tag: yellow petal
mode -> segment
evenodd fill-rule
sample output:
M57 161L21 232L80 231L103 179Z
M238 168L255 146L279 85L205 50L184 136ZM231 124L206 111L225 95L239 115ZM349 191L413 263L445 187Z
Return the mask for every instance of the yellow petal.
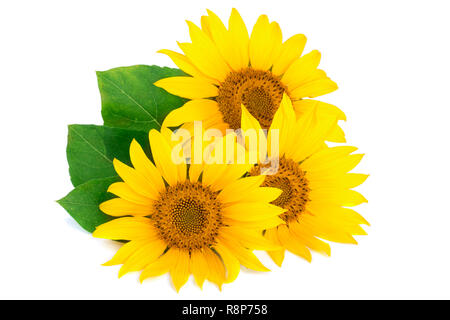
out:
M149 183L149 181L138 172L134 169L126 165L120 161L114 158L113 163L115 170L120 177L124 180L126 184L130 187L137 193L145 197L156 200L158 195L154 190L156 189Z
M183 181L186 179L187 169L187 161L188 155L186 154L185 145L190 138L190 136L186 136L184 133L179 135L175 134L170 129L166 127L161 127L161 135L165 140L168 144L171 151L171 157L177 157L172 160L176 165L178 181Z
M189 277L189 264L190 260L188 252L183 250L176 250L178 256L176 260L175 265L172 267L170 272L171 274L172 281L177 291L178 293L180 289L185 283L186 283ZM175 249L170 249L173 250Z
M208 274L208 265L202 251L197 250L192 252L191 253L190 269L198 286L202 288L204 282Z
M99 207L101 211L111 216L117 217L122 216L130 215L135 216L149 216L152 212L152 207L148 205L142 205L119 198L115 198L101 203Z
M158 53L162 53L167 55L178 67L186 73L196 78L202 79L211 83L218 84L216 80L209 78L198 70L186 56L184 55L171 50L163 49L164 50L159 50Z
M340 218L355 224L364 224L370 226L370 223L363 217L358 213L352 209L348 208L340 208L341 213Z
M302 169L309 172L314 170L319 171L326 168L333 167L335 161L339 161L346 157L353 152L357 150L357 148L352 146L339 146L337 147L327 148L320 151L316 153L310 157L302 163Z
M242 177L252 166L252 164L231 164L229 165L224 165L225 169L222 173L216 180L209 184L212 190L216 191L224 189L228 185ZM207 174L207 170L210 166L206 166L204 170L204 175Z
M189 169L189 180L192 182L197 182L199 179L201 172L202 174L203 168L204 166L201 164L195 164L191 163Z
M212 100L206 99L197 99L189 101L181 107L174 110L169 113L164 120L163 125L165 127L175 127L187 122L200 121L206 120L219 114L220 112L218 108L217 102Z
M150 219L138 217L125 217L112 220L97 227L95 231L93 232L93 236L99 238L115 240L148 240L146 241L156 240L158 236L152 224Z
M189 27L189 31L192 42L192 46L184 46L182 49L188 57L201 72L214 79L221 81L223 81L230 71L230 69L221 55L219 51L209 36L204 33L201 29L191 22L187 21Z
M133 254L140 248L149 242L146 240L133 240L128 242L121 246L112 259L101 265L106 266L110 266L122 264Z
M228 218L236 220L245 221L251 221L268 219L279 215L286 211L286 210L274 205L266 203L254 202L250 202L246 203L239 203L231 205L223 209L223 215Z
M282 250L268 251L267 252L273 261L280 267L282 266L282 262L284 261L285 251L283 248Z
M164 183L160 173L151 161L147 157L142 148L134 138L130 146L130 158L133 165L136 171L137 171L148 180L152 188L156 195L160 192L165 189Z
M309 84L319 80L329 79L325 71L320 69L314 69L313 71L309 70L307 74L303 75L301 75L301 80L297 80L295 84L294 84L289 88L290 96L295 100L297 96L294 96L293 92L301 88L301 87L309 85Z
M269 23L268 17L265 15L261 15L258 19L253 29L249 43L249 53L251 66L256 69L261 70L268 70L272 65L274 60L280 53L282 37L280 28L277 23Z
M309 180L309 185L311 189L324 188L332 188L351 189L360 185L367 179L368 175L365 174L349 173L338 175L321 177L317 175L312 179Z
M331 250L329 244L322 241L318 239L305 227L300 223L293 222L289 224L289 229L293 235L294 235L303 243L311 249L317 252L325 254L330 256Z
M256 157L257 161L261 161L266 158L267 154L267 139L259 123L250 113L245 107L244 105L241 105L241 128L243 136L248 130L255 131L257 135L257 145L250 145L249 140L245 139L244 143L247 150L250 152L248 153L255 152Z
M274 250L281 249L280 246L269 241L263 236L262 232L250 229L235 227L228 227L221 230L221 235L224 239L228 240L233 239L238 241L245 247L249 249L260 250Z
M302 99L293 102L294 109L298 118L310 112L315 112L319 120L325 117L330 117L336 119L336 124L332 130L327 134L326 140L332 142L345 142L345 135L343 131L337 123L337 120L346 120L346 116L340 109L333 105L315 100L309 99Z
M234 65L234 45L230 36L225 26L217 15L211 11L207 9L208 15L206 18L207 22L210 31L211 37L218 49L221 55L228 64L232 68L236 70L236 65Z
M313 49L313 51L301 57L293 62L286 71L283 76L281 81L288 87L289 92L297 88L303 84L314 72L317 68L320 62L321 55L319 51Z
M201 28L204 33L212 40L213 40L213 37L211 31L210 22L208 18L210 18L207 16L201 16Z
M119 278L127 273L135 271L139 271L145 268L149 264L153 262L163 253L167 246L164 242L159 240L155 240L147 243L143 245L130 256L125 262L119 271Z
M331 117L319 117L315 111L304 115L298 119L294 128L294 133L288 141L287 146L284 147L286 157L290 158L298 162L305 160L308 157L322 149L326 138L334 127L336 123L336 119Z
M180 130L183 126L177 128L173 131L169 128L163 124L160 132L164 140L165 140L171 151L171 155L173 159L174 164L178 164L181 163L186 164L188 163L187 159L189 158L189 145L191 141L191 136L190 132L186 132L184 129ZM186 166L180 166L184 168Z
M304 80L301 85L304 85L310 82L318 80L327 78L327 75L325 71L320 69L316 69L307 77Z
M328 116L337 118L339 120L346 120L345 113L335 106L331 104L315 100L309 99L298 100L293 102L294 109L298 116L300 116L308 112L316 111L319 117L323 115L327 115Z
M331 216L323 217L317 217L316 220L317 225L323 226L326 225L329 229L326 230L331 230L335 232L339 232L344 233L351 235L367 235L367 232L358 224L347 221L342 221L335 217Z
M232 254L239 260L241 264L247 268L257 271L271 271L266 268L252 252L242 247L237 241L233 240L227 240L219 237L219 239L223 245L227 247Z
M302 222L303 225L313 232L313 234L320 238L330 241L341 243L352 244L357 244L356 240L352 237L351 233L346 232L345 230L341 230L342 226L341 227L333 226L328 222L319 220L318 218L312 215L304 215Z
M178 255L178 250L174 249L170 249L158 259L154 262L148 265L142 272L140 276L140 280L141 284L146 278L153 277L159 276L171 270L177 261Z
M226 142L228 139L224 137L214 142L213 148L210 154L206 154L209 163L204 166L202 180L204 184L210 186L213 191L218 191L224 188L228 185L241 177L253 166L247 162L241 165L238 161L245 159L240 159L240 155L244 155L247 158L244 147L233 141L232 149L235 150L234 155L229 154L227 151L228 145Z
M174 185L178 182L183 182L186 178L186 163L175 164L172 158L172 150L169 144L165 138L159 132L155 130L151 130L149 134L150 143L153 157L156 165L161 174L169 185ZM184 176L180 176L181 172L184 172ZM183 169L179 170L178 165Z
M279 147L279 154L280 158L290 147L293 142L297 146L298 141L293 131L295 129L296 121L296 115L291 102L290 98L285 94L284 94L279 108L275 114L271 124L267 139L270 146L274 143L273 138L274 131L279 131L277 132ZM273 155L270 153L271 157L276 155Z
M281 267L285 255L285 251L286 250L283 249L279 250L273 250L267 251L267 252L274 262L280 267ZM273 228L271 229L265 230L265 231L264 235L267 240L277 245L282 245L278 237L278 228Z
M245 202L269 202L269 203L275 200L281 195L282 191L281 189L270 187L260 187L247 192L248 193L244 194L240 201Z
M294 61L298 59L301 55L305 46L306 42L306 37L302 34L298 34L293 36L284 42L281 47L280 55L275 59L272 70L272 74L279 76L283 74Z
M125 183L123 182L117 182L110 185L107 191L127 201L146 206L150 206L153 202L152 200L137 193Z
M249 130L249 129L258 131L262 129L259 123L250 113L244 105L241 105L241 129L244 131Z
M340 147L335 147L322 150L316 153L302 163L302 169L308 172L309 177L316 177L335 176L347 173L355 167L361 161L364 154L357 154L347 155L357 149L353 147L342 146Z
M350 234L346 233L327 233L319 236L322 238L328 241L345 244L358 244L357 242Z
M337 123L337 120L346 120L346 116L340 109L333 105L319 101L310 99L302 99L293 102L293 106L295 111L298 119L302 116L311 112L316 113L318 119L328 118L332 118L336 119L336 123L332 130L327 134L326 139L327 141L336 142L344 142L346 141L344 132Z
M295 254L305 259L310 263L312 259L311 254L307 247L291 235L289 230L288 227L284 226L280 226L278 229L278 237L281 243L286 249Z
M201 78L191 77L178 76L176 77L170 77L161 79L154 83L155 86L165 89L169 93L182 97L190 99L199 99L203 98L214 97L218 95L218 88L214 85L207 81Z
M231 183L222 189L217 198L221 201L225 203L238 201L245 197L251 191L256 189L264 182L265 176L253 176L249 177L246 177L235 181Z
M282 47L282 32L280 27L278 23L276 22L272 22L270 23L271 31L271 37L273 44L273 49L271 53L270 67L271 66L272 67L274 62L280 55Z
M307 210L313 214L314 219L310 219L310 223L314 225L318 230L330 233L344 233L352 235L365 235L367 234L365 230L361 228L362 227L358 224L365 223L365 220L361 217L357 217L357 213L348 208L337 207L333 207L329 205L321 205L325 208L330 208L328 209L317 210L317 204L315 209L308 208Z
M235 70L239 70L239 69L248 67L249 61L249 55L248 48L249 38L247 29L244 22L236 9L233 8L229 20L229 32L234 51L232 52L233 56L231 66Z
M234 281L237 277L240 271L240 264L239 260L235 257L234 256L229 249L220 243L215 244L215 250L218 252L221 257L226 268L227 273L225 279L225 283L230 283Z
M225 280L225 268L222 262L218 256L213 252L209 249L205 249L204 252L204 257L206 260L208 267L208 272L207 279L217 285L221 291L221 287Z
M341 127L338 126L340 125L336 125L332 131L327 135L326 140L331 142L344 143L346 142L345 134Z
M285 223L282 219L277 216L272 218L250 221L244 221L232 219L224 217L223 221L224 221L225 224L244 228L248 228L258 230L263 230L273 228Z
M279 228L271 228L264 231L264 237L273 243L277 245L281 245L281 243L278 238L278 233L277 229Z
M355 154L347 156L344 160L343 158L342 161L336 161L334 168L336 174L337 173L346 173L350 171L357 166L362 159L364 155L365 154Z
M223 174L227 168L227 165L223 164L218 165L216 164L211 164L209 165L205 165L203 166L203 170L202 181L205 186L215 186L217 182L218 183L220 178ZM220 189L216 187L212 187L213 191L219 191Z
M323 202L328 203L334 203L343 206L356 206L367 201L368 203L367 199L358 192L353 190L341 190L333 188L328 189L318 189L312 190L309 194L311 201Z
M309 82L308 82L291 91L290 90L290 95L293 99L312 98L336 91L338 88L337 84L329 78L323 78Z

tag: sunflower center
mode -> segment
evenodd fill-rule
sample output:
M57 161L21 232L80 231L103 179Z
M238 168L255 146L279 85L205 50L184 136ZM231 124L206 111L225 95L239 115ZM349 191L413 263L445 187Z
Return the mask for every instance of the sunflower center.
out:
M272 203L275 205L282 207L288 205L292 198L294 191L290 181L289 178L285 177L276 177L278 178L270 179L269 177L269 180L273 180L271 182L271 187L275 187L281 189L282 191L281 195L275 200Z
M160 194L160 198L154 203L154 213L151 217L159 233L161 239L167 243L169 247L174 247L190 251L208 247L214 244L219 230L222 225L221 203L217 199L217 193L212 191L207 187L202 186L199 182L194 183L188 182L184 182L173 186L169 186L165 191Z
M273 175L267 175L262 186L279 188L283 191L280 196L271 203L288 210L280 216L286 223L293 221L297 221L305 210L305 206L309 200L308 196L310 189L308 186L308 181L305 176L305 172L301 169L299 164L293 160L283 157L280 159L278 171ZM259 175L261 171L261 165L256 165L250 170L250 175Z
M202 231L205 226L207 211L202 204L197 202L196 199L190 198L180 199L173 209L172 213L173 217L173 223L176 229L180 232L186 235L196 234Z
M241 114L241 104L243 104L248 110L259 122L263 128L268 129L277 110L282 99L285 88L277 77L276 77L269 71L255 70L251 68L246 68L239 71L232 71L219 87L219 93L217 97L217 101L224 120L232 129L236 129L240 128Z

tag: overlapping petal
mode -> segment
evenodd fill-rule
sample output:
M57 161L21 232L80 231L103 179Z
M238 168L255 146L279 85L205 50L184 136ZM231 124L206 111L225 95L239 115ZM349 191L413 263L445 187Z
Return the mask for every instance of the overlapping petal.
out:
M317 97L332 92L337 89L336 83L330 79L323 70L318 69L321 57L320 51L314 50L302 56L306 41L306 37L301 34L295 35L283 42L280 26L275 22L270 22L268 16L261 15L251 31L250 35L238 11L233 9L229 18L228 29L214 12L207 10L207 15L201 17L201 28L188 21L191 43L178 43L184 55L168 50L160 50L166 54L184 71L193 77L177 77L160 80L155 84L174 94L194 100L208 98L216 99L220 95L224 81L237 73L247 69L257 70L266 72L279 80L292 103L300 105L309 98ZM184 123L188 123L196 120L201 121L209 117L210 112L204 109L185 118ZM328 135L328 141L344 142L345 138L341 129L337 126ZM214 126L222 128L230 124L226 122L225 118L222 113L220 121L224 124L214 122ZM179 114L175 109L173 117L179 119ZM240 109L232 112L240 113ZM320 118L323 113L317 113ZM255 81L255 88L259 85ZM173 118L171 113L168 118ZM207 127L215 127L211 124Z
M140 145L134 139L131 143L130 152L132 167L115 160L115 166L124 181L113 183L108 190L119 197L101 203L100 209L107 214L116 218L97 227L94 233L94 237L116 240L127 241L106 265L122 265L118 277L134 271L141 271L140 281L167 273L171 275L173 285L177 291L186 283L190 275L194 276L196 283L201 287L206 279L220 287L225 283L234 281L239 273L241 265L260 271L268 271L253 253L253 250L277 250L281 247L269 241L263 236L262 230L280 225L283 221L278 217L284 210L270 203L280 195L281 191L275 188L260 187L264 177L243 177L253 164L237 164L231 160L237 160L224 152L222 163L211 163L203 162L194 170L188 169L187 163L174 163L171 154L176 143L172 139L172 131L163 127L161 131L152 130L149 134L150 143L154 163L148 159ZM203 197L215 197L219 203L221 224L218 225L217 234L213 234L216 240L202 247L189 247L189 241L183 247L172 241L173 233L168 239L165 235L166 226L160 223L170 224L172 220L157 219L156 214L161 214L161 197L170 189L188 183L195 189L207 188ZM225 136L212 145L218 150L225 151ZM181 194L174 194L176 202L172 208L177 208ZM245 149L233 140L233 148L239 148L245 153ZM188 202L192 201L192 194L189 194ZM205 201L199 197L196 201ZM176 227L173 232L178 232Z

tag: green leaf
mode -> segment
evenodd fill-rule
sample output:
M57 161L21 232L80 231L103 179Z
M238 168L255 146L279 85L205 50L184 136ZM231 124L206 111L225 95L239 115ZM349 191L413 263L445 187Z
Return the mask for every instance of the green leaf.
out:
M153 85L153 83L162 78L186 75L181 70L165 67L139 65L134 66L117 68L101 72L97 72L98 83L100 91L102 104L102 115L105 125L112 127L124 128L148 132L151 129L160 129L162 123L167 114L171 111L183 105L187 100L170 94L164 90Z
M136 139L150 158L150 151L148 135L146 132L135 131L94 125L69 125L67 152L67 157L69 165L69 171L72 183L75 187L92 179L111 177L117 176L112 163L113 159L116 158L130 166L129 148L132 140Z
M114 197L112 194L107 193L108 186L120 180L117 176L112 178L94 179L78 186L63 198L57 201L77 222L80 226L89 232L93 232L96 227L115 218L110 216L109 216L100 211L99 204Z

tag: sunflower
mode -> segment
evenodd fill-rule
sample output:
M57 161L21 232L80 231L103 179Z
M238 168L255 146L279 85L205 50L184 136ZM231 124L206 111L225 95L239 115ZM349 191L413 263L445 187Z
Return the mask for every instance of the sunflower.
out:
M331 92L337 89L337 85L329 78L323 70L317 69L322 55L316 50L302 56L307 38L301 34L295 35L283 42L281 30L277 22L269 22L267 15L260 15L249 38L247 29L237 10L233 9L230 16L228 30L215 13L208 10L208 15L201 18L201 28L188 21L191 43L177 43L185 55L169 50L158 51L169 56L177 66L189 75L161 79L154 84L173 94L190 99L184 106L171 112L166 118L163 125L169 127L176 127L183 124L186 129L190 129L194 120L203 121L205 128L216 128L222 130L240 128L241 112L241 104L245 105L250 114L257 119L263 128L269 128L285 92L291 98L296 113L300 115L317 108L318 115L331 115L336 117L336 124L327 137L328 141L345 142L344 133L337 124L337 120L345 120L345 114L333 105L311 99Z
M285 210L270 203L281 195L281 190L269 187L260 187L264 180L263 176L242 177L249 169L251 165L239 164L208 164L188 166L184 161L176 165L171 157L174 143L168 139L172 132L164 128L162 133L152 129L149 135L154 164L147 157L140 145L134 139L130 146L131 167L115 159L113 163L116 171L123 181L113 183L107 191L119 197L101 203L100 208L104 213L117 218L97 227L93 235L100 238L127 241L106 265L123 264L119 272L119 277L131 271L141 271L140 280L170 272L173 283L177 291L186 283L191 273L201 288L206 278L221 288L222 284L234 281L238 275L241 265L257 271L269 271L252 252L255 249L263 250L280 248L263 237L261 231L284 222L278 217Z
M330 245L320 239L336 242L357 244L352 235L366 235L360 224L369 224L361 215L349 208L368 201L359 193L351 189L363 183L369 175L349 173L362 159L363 154L352 154L357 148L349 146L324 147L324 139L333 126L333 118L322 118L318 121L316 112L310 112L297 118L289 98L285 96L273 120L267 136L268 145L276 129L279 134L279 162L276 173L265 164L256 164L250 171L250 176L257 176L265 172L266 176L262 186L279 188L283 193L271 203L287 210L280 217L284 220L284 224L265 230L264 236L275 244L281 245L284 249L267 251L275 263L281 266L286 249L311 262L311 250L330 255ZM258 121L242 106L242 129L260 129ZM268 157L276 156L268 153Z

